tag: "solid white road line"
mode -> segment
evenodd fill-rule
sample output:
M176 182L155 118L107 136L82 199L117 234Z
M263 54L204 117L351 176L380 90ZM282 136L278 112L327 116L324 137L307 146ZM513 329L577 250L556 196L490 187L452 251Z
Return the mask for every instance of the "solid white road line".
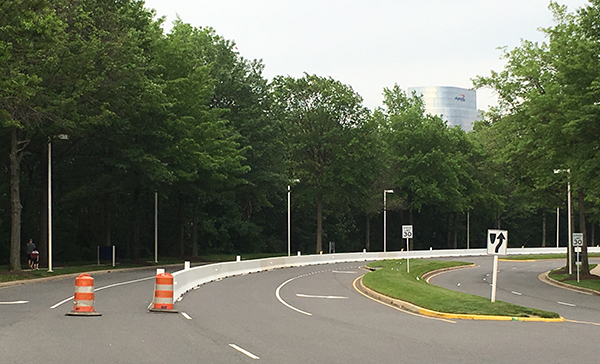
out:
M316 298L335 299L346 299L349 297L337 296L329 296L311 295L301 294L297 294L295 295L299 297L310 298Z
M332 273L348 274L355 274L358 272L350 271L332 271Z
M259 357L244 349L234 344L229 344L229 346L238 351L253 359L257 360L261 359Z
M192 320L192 319L187 313L183 312L181 312L182 316L183 316L188 320Z
M30 301L14 301L10 302L0 302L0 305L6 305L21 304L25 304L29 302Z
M576 307L576 305L574 304L562 302L556 302L559 304L572 307Z
M72 296L68 298L63 300L64 301L61 301L54 305L50 307L50 309L54 309L65 303L74 299L74 296Z
M151 276L153 277L149 277L135 280L117 283L101 287L94 289L94 293L96 291L100 291L105 289L114 287L138 282L153 279L155 279L155 276ZM70 297L65 299L61 301L50 307L50 309L54 309L67 302L74 299L74 295Z
M519 295L519 296L523 294L522 293L514 291L511 291L512 294Z
M155 279L155 276L151 276L153 277L149 277L135 280L118 283L113 284L97 288L93 291L100 291L105 289L128 284L135 283L147 280L154 279Z

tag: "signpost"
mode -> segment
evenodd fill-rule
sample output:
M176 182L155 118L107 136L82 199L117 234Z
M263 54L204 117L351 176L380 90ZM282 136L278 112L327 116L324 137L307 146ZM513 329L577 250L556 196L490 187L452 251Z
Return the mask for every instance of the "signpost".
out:
M498 255L506 255L507 248L508 244L508 230L497 230L489 229L487 236L487 254L494 256L493 264L492 283L491 302L495 302L497 283L498 259Z
M413 239L413 226L411 225L402 225L402 236L405 240L406 238L407 264L407 273L409 273L409 239Z
M581 281L580 280L580 271L581 261L580 254L582 249L583 243L583 233L573 233L572 236L573 246L577 255L576 256L576 262L575 262L577 269L577 282Z

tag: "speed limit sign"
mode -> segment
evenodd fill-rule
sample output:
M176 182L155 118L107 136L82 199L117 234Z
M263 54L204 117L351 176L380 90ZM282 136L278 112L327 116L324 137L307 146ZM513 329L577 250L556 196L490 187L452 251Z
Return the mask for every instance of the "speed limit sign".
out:
M583 233L574 233L572 234L572 238L573 246L576 247L580 246L579 247L583 246Z
M411 225L403 225L402 228L402 235L403 239L408 239L413 238L413 226Z

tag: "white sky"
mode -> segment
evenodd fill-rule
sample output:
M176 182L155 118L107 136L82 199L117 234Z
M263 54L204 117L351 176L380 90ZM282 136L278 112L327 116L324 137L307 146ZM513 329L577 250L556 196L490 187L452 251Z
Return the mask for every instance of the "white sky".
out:
M443 86L472 87L471 79L479 75L489 75L491 69L500 71L504 65L498 47L505 46L512 48L518 45L521 39L543 41L545 37L536 29L553 25L552 14L547 8L550 0L286 0L146 0L146 7L155 9L158 16L167 16L165 27L169 31L177 15L185 22L197 27L211 26L226 39L234 40L241 55L248 59L262 59L265 66L264 76L269 79L277 75L288 75L298 78L305 72L333 78L349 85L364 98L364 104L371 109L381 105L383 87L391 88L396 82L403 89L414 86ZM493 92L486 90L478 90L477 108L485 110L496 101ZM559 0L559 4L565 4L571 12L586 4L588 0Z

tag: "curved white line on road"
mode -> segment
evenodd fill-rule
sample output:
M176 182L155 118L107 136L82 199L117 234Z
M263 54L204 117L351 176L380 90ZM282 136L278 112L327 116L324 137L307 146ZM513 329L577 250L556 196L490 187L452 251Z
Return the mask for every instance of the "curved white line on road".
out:
M0 302L0 305L8 305L21 304L25 304L29 302L30 301L14 301L10 302Z
M135 280L117 283L101 287L94 289L94 293L96 291L100 291L105 289L128 284L129 284L156 278L154 276ZM74 295L70 297L65 299L61 301L50 307L50 309L54 309L60 306L65 303L70 301L74 299Z
M291 309L295 311L305 315L312 316L312 314L301 310L294 307L289 304L282 299L280 295L280 290L283 286L292 281L302 276L300 276L289 279L281 284L281 285L276 288L275 294L277 298L282 304Z
M298 297L309 298L313 298L332 299L346 299L349 297L337 296L332 296L316 295L298 294L295 295Z

